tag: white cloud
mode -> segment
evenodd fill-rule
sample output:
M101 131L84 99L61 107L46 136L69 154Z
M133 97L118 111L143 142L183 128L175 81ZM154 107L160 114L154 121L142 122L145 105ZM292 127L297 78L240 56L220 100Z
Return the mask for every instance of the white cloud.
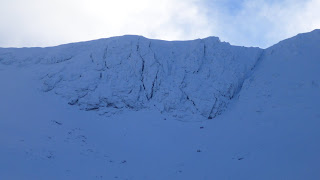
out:
M223 40L238 45L267 47L281 40L302 32L310 31L316 28L320 28L320 0L250 0L236 1L240 6L233 9L231 13L225 5L232 5L232 0L225 0L230 3L215 3L223 0L134 0L45 0L0 0L0 47L17 46L47 46L79 41L89 40L114 36L128 34L142 35L151 38L170 40L180 40L200 38L208 36L218 36Z
M156 1L144 0L76 0L50 0L46 1L40 0L31 0L27 1L21 0L6 0L0 4L0 21L3 26L0 31L0 46L42 46L53 45L75 41L89 40L94 39L127 34L134 34L143 35L150 38L155 38L171 40L178 39L191 39L208 36L212 33L212 25L207 18L205 11L200 9L200 0L160 0Z

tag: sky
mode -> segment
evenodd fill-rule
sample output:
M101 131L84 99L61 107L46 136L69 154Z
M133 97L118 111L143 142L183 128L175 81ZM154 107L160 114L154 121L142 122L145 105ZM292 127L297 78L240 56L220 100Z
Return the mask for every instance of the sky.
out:
M156 0L45 0L0 0L0 47L39 47L51 46L73 42L84 41L128 34L139 35L154 39L171 40L188 40L215 36L234 45L259 47L266 48L282 40L293 36L299 33L307 32L320 28L320 0Z

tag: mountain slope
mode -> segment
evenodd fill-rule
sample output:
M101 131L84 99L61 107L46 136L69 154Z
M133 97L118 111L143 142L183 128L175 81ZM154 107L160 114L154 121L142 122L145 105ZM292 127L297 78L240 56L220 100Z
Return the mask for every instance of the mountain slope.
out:
M190 122L182 117L183 122L161 113L158 109L143 108L138 111L126 111L110 116L100 116L96 111L79 111L77 106L70 106L66 102L73 104L67 96L73 92L81 93L76 85L88 87L88 82L95 84L95 78L70 81L63 81L77 71L90 73L96 71L89 65L90 59L80 60L84 55L75 62L71 59L60 63L51 64L46 62L67 57L62 55L76 50L60 50L67 47L79 49L79 53L88 54L86 43L75 44L56 47L56 58L42 58L52 56L53 50L43 49L2 49L1 63L0 68L0 81L2 85L0 89L0 160L0 175L5 179L159 179L191 179L235 179L239 180L256 179L290 179L295 180L306 179L319 180L320 145L318 141L320 136L320 82L320 30L309 32L283 41L265 50L244 48L250 56L253 50L258 57L252 58L252 64L246 68L240 66L239 70L246 69L238 80L245 81L232 93L234 97L225 101L229 105L222 114L209 121ZM220 82L224 82L226 86L234 83L234 75L227 78L216 76ZM227 76L237 68L226 63L221 70L228 68L225 73L218 72ZM47 90L48 84L61 76L61 80L53 84L51 92L42 92L36 89ZM193 83L200 86L201 82L194 74L194 81L187 81L189 85ZM88 104L78 104L85 109ZM154 105L159 106L160 102L154 101ZM229 44L221 43L228 49ZM43 88L43 82L49 82ZM89 43L97 44L97 40ZM146 99L147 91L143 91ZM46 74L56 74L47 77ZM229 57L230 53L222 57ZM195 114L202 114L195 110ZM216 67L207 67L217 69L221 69ZM69 90L73 85L75 89ZM191 44L198 41L190 41ZM158 41L164 43L174 43Z
M226 107L228 103L238 91L246 76L254 66L262 51L262 49L231 46L227 43L220 42L218 38L213 37L191 41L181 42L174 42L151 40L137 36L124 36L81 43L64 45L56 47L41 49L37 48L25 49L0 49L0 62L4 64L16 63L21 65L28 64L37 64L44 72L40 75L43 82L43 91L51 91L66 98L71 105L79 105L81 109L97 111L101 114L117 112L124 109L138 110L144 108L156 108L161 112L169 113L175 117L182 118L188 115L199 115L210 119L221 113Z
M225 141L232 141L233 147L242 153L243 160L247 159L246 164L241 167L241 173L238 178L232 179L318 179L320 176L319 170L320 154L320 145L319 141L320 133L320 89L319 85L320 79L320 31L318 30L309 33L301 34L297 36L283 41L265 50L263 56L251 75L245 82L240 93L228 110L221 118L221 124L229 128L226 136L223 131L216 134L222 134Z

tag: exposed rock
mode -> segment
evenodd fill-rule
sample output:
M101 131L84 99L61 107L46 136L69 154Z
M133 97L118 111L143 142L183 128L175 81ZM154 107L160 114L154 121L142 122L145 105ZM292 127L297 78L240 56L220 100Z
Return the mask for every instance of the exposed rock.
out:
M214 37L190 41L176 42L153 40L138 36L123 36L87 42L63 45L55 47L45 48L13 49L1 49L0 53L1 63L9 63L24 64L37 63L43 71L41 78L43 85L42 90L46 92L51 91L67 99L70 105L77 105L84 110L96 110L101 114L112 113L126 109L138 110L144 108L155 108L164 113L168 113L177 118L193 115L199 115L206 118L211 119L222 113L230 101L240 89L247 75L255 65L263 50L256 48L249 48L233 46Z

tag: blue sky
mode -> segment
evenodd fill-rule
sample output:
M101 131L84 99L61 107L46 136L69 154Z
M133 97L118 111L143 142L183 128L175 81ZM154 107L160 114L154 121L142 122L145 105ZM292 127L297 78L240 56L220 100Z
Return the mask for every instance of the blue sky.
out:
M0 47L45 46L50 46L65 43L89 40L127 34L133 34L142 35L149 38L169 40L185 40L201 38L212 36L218 36L223 41L236 45L267 47L298 33L311 31L320 27L320 0L222 0L134 0L50 0L46 1L40 0L1 0L0 5Z
M215 9L213 8L217 5L222 8L226 11L231 15L233 15L240 11L244 0L207 0L203 2L210 8L211 7L213 11Z

